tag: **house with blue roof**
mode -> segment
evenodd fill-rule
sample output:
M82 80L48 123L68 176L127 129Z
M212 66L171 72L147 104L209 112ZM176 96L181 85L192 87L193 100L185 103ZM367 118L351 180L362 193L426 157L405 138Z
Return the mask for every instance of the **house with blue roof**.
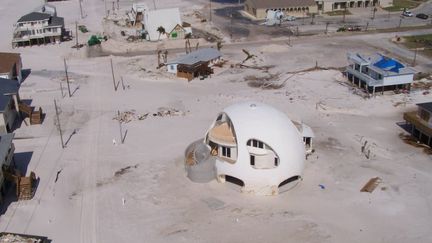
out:
M415 73L415 70L409 67L397 60L380 54L377 54L373 56L364 56L358 53L348 53L347 58L349 64L346 69L346 73L349 81L356 85L360 88L364 88L370 94L375 95L375 92L382 92L390 90L409 90Z

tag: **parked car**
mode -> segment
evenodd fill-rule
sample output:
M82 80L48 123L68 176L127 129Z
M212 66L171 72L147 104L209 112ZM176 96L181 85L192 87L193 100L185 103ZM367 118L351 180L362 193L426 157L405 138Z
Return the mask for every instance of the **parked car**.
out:
M402 15L406 17L412 17L413 15L411 11L406 10L404 11L403 11Z
M423 13L420 13L416 15L417 18L424 19L428 19L429 16Z
M291 16L289 15L284 18L286 21L295 21L296 19L296 17L295 16Z

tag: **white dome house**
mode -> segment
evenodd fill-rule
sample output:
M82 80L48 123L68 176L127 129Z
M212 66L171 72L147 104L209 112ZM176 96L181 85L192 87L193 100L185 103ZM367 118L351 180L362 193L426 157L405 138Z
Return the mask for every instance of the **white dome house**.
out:
M246 102L229 106L219 114L206 134L204 141L208 148L210 155L203 164L214 163L214 174L219 182L234 181L242 186L242 192L260 195L275 195L279 193L279 186L300 179L302 175L306 153L305 148L305 140L294 123L283 113L270 106L255 102ZM193 153L189 153L189 160L193 157ZM200 161L195 163L199 165Z

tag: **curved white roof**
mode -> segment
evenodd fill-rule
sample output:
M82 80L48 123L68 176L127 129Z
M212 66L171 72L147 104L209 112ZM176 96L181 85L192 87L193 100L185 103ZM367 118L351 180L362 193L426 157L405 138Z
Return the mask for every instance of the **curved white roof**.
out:
M292 122L285 114L270 106L262 103L254 102L245 102L232 105L222 110L229 118L233 126L237 142L238 155L236 163L232 164L225 163L222 161L217 161L216 166L218 175L228 175L236 177L243 180L246 188L249 185L251 191L259 194L259 190L266 190L265 187L273 186L277 186L283 181L294 176L301 176L304 168L305 152L302 136L296 127ZM249 139L256 139L261 141L270 146L280 159L279 165L273 169L255 169L250 164L250 156L246 144Z

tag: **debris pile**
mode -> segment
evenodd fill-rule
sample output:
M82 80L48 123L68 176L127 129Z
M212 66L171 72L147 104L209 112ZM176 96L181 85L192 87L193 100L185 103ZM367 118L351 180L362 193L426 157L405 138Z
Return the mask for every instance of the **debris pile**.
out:
M42 243L42 240L34 238L26 237L21 236L13 234L5 234L0 237L0 243Z
M119 115L117 115L112 119L115 120L119 121L122 123L128 123L135 120L143 120L147 119L150 113L149 112L142 114L138 114L137 115L136 110L131 109L133 110L124 111L119 113ZM157 112L152 113L153 118L154 117L158 117L177 116L184 116L185 112L178 109L167 107L161 107L159 108L158 108Z
M135 168L138 168L138 164L137 164L133 166L127 166L116 171L114 174L115 177L119 177L126 173L131 172L129 171L133 168L137 169Z
M120 114L113 118L113 120L115 120L119 121L123 123L128 123L134 120L145 120L149 114L150 113L146 113L141 115L137 115L135 110L132 110L128 111L124 111L120 113Z
M160 107L156 113L153 113L153 116L165 117L168 116L184 116L185 114L185 112L174 108L164 107Z

